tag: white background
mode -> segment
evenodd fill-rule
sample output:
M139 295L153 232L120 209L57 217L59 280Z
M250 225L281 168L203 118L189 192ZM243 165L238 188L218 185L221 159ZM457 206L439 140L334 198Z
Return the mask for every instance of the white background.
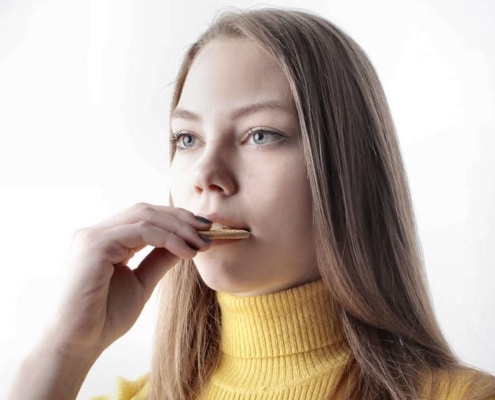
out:
M51 318L67 267L65 257L72 233L138 201L167 203L167 117L170 85L186 47L205 28L220 7L231 6L244 7L259 4L251 1L89 0L0 0L0 398L21 356L31 347ZM469 363L495 373L495 164L495 2L490 0L420 1L365 0L301 1L271 1L263 3L302 8L318 12L344 28L367 52L383 82L396 124L409 178L434 302L443 330L458 355ZM107 392L118 375L135 378L149 369L151 342L156 306L154 296L133 330L103 354L88 377L78 398Z

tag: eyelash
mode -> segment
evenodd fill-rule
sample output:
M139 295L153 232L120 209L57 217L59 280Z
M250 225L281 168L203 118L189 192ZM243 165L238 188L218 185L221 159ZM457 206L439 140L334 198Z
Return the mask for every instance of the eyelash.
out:
M268 134L273 137L275 137L278 139L273 143L271 143L259 145L254 144L259 147L264 147L268 146L273 145L287 138L283 135L273 130L267 128L259 127L253 127L248 129L248 138L246 141L253 137L253 135L257 133L261 133Z
M188 148L180 144L180 141L183 136L191 136L194 140L198 140L196 136L190 132L188 131L175 131L177 132L172 132L172 136L170 139L170 145L172 146L175 151L183 151L188 150Z
M176 149L174 150L184 150L184 148L182 148L178 145L180 138L184 136L185 135L190 135L190 136L195 138L195 136L189 132L187 131L175 131L177 132L172 132L172 138L171 136L170 141L171 145Z
M275 141L275 143L271 143L258 145L254 144L255 146L260 147L264 147L272 145L277 143L283 140L287 137L272 130L266 128L258 127L251 127L247 130L248 136L244 142L246 142L251 138L252 138L254 134L259 133L269 134L273 137L277 137L278 140ZM181 151L183 150L187 150L187 147L181 147L179 144L180 139L184 136L191 136L195 140L199 140L195 135L188 131L176 131L172 133L172 137L170 140L171 145L177 150Z

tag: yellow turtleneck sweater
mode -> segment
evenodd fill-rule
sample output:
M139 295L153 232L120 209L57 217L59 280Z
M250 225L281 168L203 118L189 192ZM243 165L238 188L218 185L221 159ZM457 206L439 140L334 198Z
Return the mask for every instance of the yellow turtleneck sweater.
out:
M223 293L216 293L222 316L221 349L220 362L200 400L279 400L324 399L335 386L345 364L351 354L343 335L340 324L333 309L332 301L321 280L273 294L249 297L241 297ZM458 374L454 382L438 386L441 393L434 394L433 399L461 400L478 385L476 373ZM135 381L119 380L113 397L97 397L93 400L145 400L148 390L147 376ZM428 379L446 383L447 374L441 372L436 376Z
M321 399L333 386L350 354L338 322L335 318L336 313L332 311L332 303L321 280L288 290L264 296L242 297L221 293L217 294L222 316L221 353L220 363L202 397L208 399L232 399L236 398L257 399Z

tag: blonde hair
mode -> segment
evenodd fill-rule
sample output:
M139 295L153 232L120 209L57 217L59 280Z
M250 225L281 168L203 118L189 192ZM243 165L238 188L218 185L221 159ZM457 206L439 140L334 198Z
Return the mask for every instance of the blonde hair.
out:
M423 264L407 181L393 123L381 84L364 51L350 38L330 22L306 12L272 9L262 9L224 14L190 47L178 75L171 109L177 105L186 76L196 54L208 43L218 37L241 37L256 41L266 49L280 65L289 82L297 109L313 202L314 236L321 276L339 306L343 328L353 356L342 378L341 394L350 399L413 399L418 397L420 371L455 368L458 364L442 335L433 312L423 272ZM192 263L183 261L167 275L164 282L150 385L152 399L193 399L199 394L218 362L220 315L214 293L201 280Z

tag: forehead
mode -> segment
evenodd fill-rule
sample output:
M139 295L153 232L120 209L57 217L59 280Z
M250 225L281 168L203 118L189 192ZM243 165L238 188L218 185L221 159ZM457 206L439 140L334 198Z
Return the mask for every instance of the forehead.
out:
M254 102L277 101L292 105L293 100L289 84L283 71L270 54L257 43L251 40L243 38L222 38L211 41L197 54L190 68L184 84L178 106L199 110L207 110L215 107L228 108L241 106Z

